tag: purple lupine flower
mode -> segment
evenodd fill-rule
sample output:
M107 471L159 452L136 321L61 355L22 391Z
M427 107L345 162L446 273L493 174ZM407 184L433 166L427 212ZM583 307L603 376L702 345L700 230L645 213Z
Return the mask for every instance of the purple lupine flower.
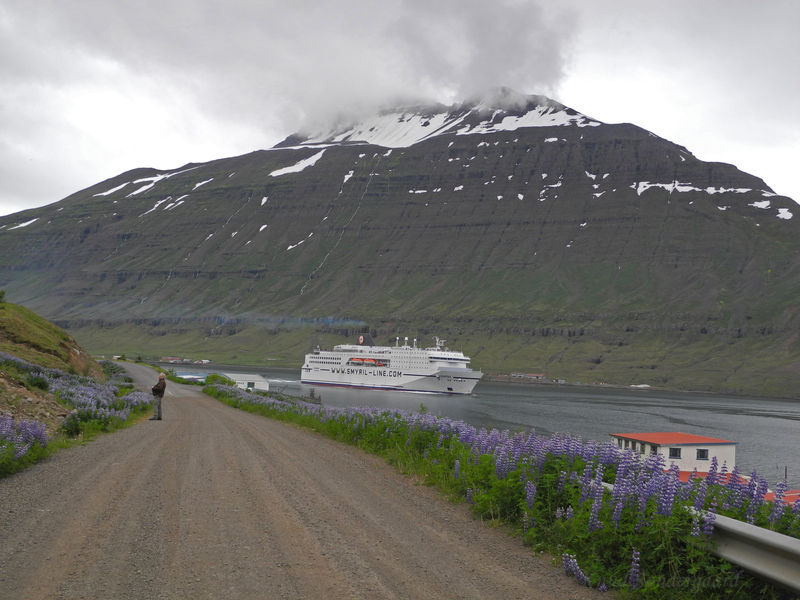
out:
M629 573L628 579L629 583L631 589L636 589L639 585L640 569L639 565L640 561L640 553L634 549L632 554L632 558Z
M529 515L527 511L523 511L523 533L527 532L528 529L535 527L535 521L533 517Z
M650 454L645 460L644 466L644 470L649 473L656 473L661 474L664 470L666 460L664 456L660 454Z
M559 493L562 492L567 478L569 474L565 471L561 471L560 473L559 480L557 486L557 490Z
M498 479L504 479L507 474L509 469L509 465L508 456L502 451L496 458L495 470L495 474Z
M592 473L593 475L592 463L587 462L585 466L583 474L580 485L581 485L581 492L578 503L579 507L589 496L591 483L592 481Z
M590 584L589 578L583 572L580 568L574 555L564 553L562 556L562 564L566 575L574 575L581 585L589 586Z
M697 491L693 505L695 510L700 511L704 506L707 489L707 485L706 481L701 479L697 485L696 483Z
M466 491L466 499L467 503L472 504L474 503L472 498L473 494L473 489L471 488L467 488Z
M745 493L747 486L745 486L744 481L739 472L738 466L734 466L727 483L726 488L728 490L730 499L730 504L733 508L738 509L742 506L746 498Z
M564 515L565 510L561 507L558 507L555 512L555 518L557 519L561 519Z
M785 505L783 500L787 487L787 482L784 478L777 483L774 496L772 509L769 518L769 522L774 525L782 517L785 510Z
M573 518L574 514L573 508L570 504L566 509L564 513L564 516L566 520L570 520Z
M768 489L768 483L765 479L759 478L755 470L753 473L753 478L749 487L750 494L750 503L745 513L745 518L748 523L752 524L754 521L755 514L758 508L763 504L764 498Z
M701 532L700 525L701 519L699 515L692 515L692 527L690 535L694 537L699 537Z
M679 481L679 468L673 463L668 471L662 478L662 483L658 501L658 513L668 516L671 515L675 496L678 489Z
M589 532L604 528L599 519L599 512L602 507L603 493L604 489L602 483L602 478L604 469L602 464L598 465L595 477L592 483L591 496L593 501L588 526Z
M541 468L545 461L547 457L549 451L547 442L545 440L541 440L535 447L534 452L534 456L533 465L538 468Z
M590 518L588 524L588 531L590 532L602 529L603 525L599 518L599 512L602 506L602 493L600 495L594 498L590 514Z
M566 553L562 553L562 566L564 570L565 574L570 575L570 567L572 555Z
M711 465L708 472L706 479L708 485L712 485L717 482L718 461L717 457L713 456L711 460Z
M702 530L705 536L709 538L712 534L714 529L713 525L716 519L716 514L717 504L716 500L712 500L708 510L704 513L702 526Z
M4 449L11 445L14 449L14 459L19 460L30 450L34 443L38 443L41 447L47 447L48 441L44 424L36 421L23 419L17 424L10 415L0 415L0 449Z
M535 484L531 481L527 481L525 485L526 495L526 502L528 509L532 509L535 495L536 493L536 488Z
M614 509L612 513L612 521L617 529L619 528L621 519L622 513L624 509L624 500L619 500L614 504Z
M524 455L530 456L534 453L536 445L538 438L535 433L535 429L531 429L528 434L523 445L522 451Z
M454 478L456 479L460 479L460 461L461 460L457 459L454 462Z

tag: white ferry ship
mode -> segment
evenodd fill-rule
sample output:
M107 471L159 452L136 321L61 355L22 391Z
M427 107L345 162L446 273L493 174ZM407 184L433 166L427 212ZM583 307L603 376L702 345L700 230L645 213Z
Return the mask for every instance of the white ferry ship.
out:
M435 337L435 347L418 348L415 339L410 347L407 337L403 346L397 337L396 346L376 346L368 334L359 335L359 343L337 345L329 351L318 348L305 356L305 361L301 373L301 383L314 385L453 394L470 394L483 374L469 368L470 359L461 352L447 349L444 340Z

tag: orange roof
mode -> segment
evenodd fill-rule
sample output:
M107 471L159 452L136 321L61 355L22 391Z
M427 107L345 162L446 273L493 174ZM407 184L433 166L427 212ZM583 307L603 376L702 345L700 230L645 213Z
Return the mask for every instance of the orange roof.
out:
M800 500L800 490L787 490L784 494L783 499L783 503L787 505L792 505L798 500ZM775 491L769 491L765 496L765 500L774 501Z
M691 480L692 476L704 479L708 476L708 471L679 471L679 480L685 483ZM716 475L716 480L718 484L726 485L730 482L731 476L730 471L724 474L719 472ZM748 483L750 478L746 476L739 475L738 478L739 482L745 485Z
M798 500L800 500L800 489L790 489L785 491L783 498L783 503L787 505L792 505ZM692 476L704 479L708 476L707 472L697 471L699 472L680 471L679 476L679 480L685 483L691 480ZM717 483L724 485L728 484L731 477L731 473L717 473L716 478ZM774 490L768 490L763 499L773 502L776 494ZM748 484L750 477L739 475L739 481L743 484Z
M736 444L736 442L727 440L679 432L651 432L649 433L611 433L612 436L644 442L656 445L669 445L704 444L704 445L717 444Z

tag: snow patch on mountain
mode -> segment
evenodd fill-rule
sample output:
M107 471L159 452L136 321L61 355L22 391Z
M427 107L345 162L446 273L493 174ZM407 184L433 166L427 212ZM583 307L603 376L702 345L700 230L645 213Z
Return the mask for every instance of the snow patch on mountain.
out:
M286 250L289 251L299 246L312 237L315 234L312 232L308 234L308 236L304 239L295 244L289 245Z
M534 127L573 126L583 127L601 125L601 123L543 96L527 96L505 88L499 88L466 103L447 107L443 105L417 106L385 111L352 124L329 131L318 132L303 138L299 145L304 146L355 144L371 144L391 148L408 147L425 140L444 134L466 135L496 133Z
M200 167L192 167L190 168L168 173L160 173L150 177L138 179L133 181L134 184L145 183L147 184L126 195L127 198L140 194L151 189L159 182L165 179L199 168ZM109 194L116 190L109 190L108 194Z
M165 198L156 202L152 208L145 212L139 215L139 219L140 218L148 214L153 212L158 209L161 205L170 200L172 200L172 196L169 196Z
M190 194L186 194L182 196L181 196L171 203L165 207L164 208L165 211L171 210L181 205L185 202L185 197L186 199L189 195Z
M451 126L453 122L448 122L447 114L438 114L431 117L424 115L405 112L377 115L367 119L346 130L333 135L324 134L317 138L310 139L305 143L313 143L326 142L336 144L341 144L349 142L359 142L394 148L410 146L435 134L442 128Z
M20 229L28 226L32 224L38 220L39 219L38 217L19 224L9 228L8 231L16 229Z
M640 197L646 191L654 187L663 189L671 193L676 192L691 192L693 191L704 192L710 195L728 193L742 194L752 192L759 192L763 196L767 197L774 196L773 193L762 190L757 190L750 188L722 188L712 187L700 188L688 183L683 183L676 181L668 183L654 183L646 181L634 182L630 187L635 190ZM751 204L751 206L756 206L756 204ZM763 208L761 205L756 207Z
M131 182L126 182L122 184L104 192L92 195L94 197L106 196L120 190L126 186Z
M563 110L558 110L551 107L544 107L540 106L521 115L502 115L502 120L496 121L499 111L493 114L490 120L481 122L474 126L466 125L457 130L457 135L483 134L517 130L522 128L560 126L566 126L575 125L580 127L589 126L597 126L601 123L580 115L572 115ZM559 138L549 138L548 141L555 141Z
M317 153L305 159L299 161L293 165L270 172L269 176L276 177L287 174L300 172L309 167L315 165L325 152L324 148Z

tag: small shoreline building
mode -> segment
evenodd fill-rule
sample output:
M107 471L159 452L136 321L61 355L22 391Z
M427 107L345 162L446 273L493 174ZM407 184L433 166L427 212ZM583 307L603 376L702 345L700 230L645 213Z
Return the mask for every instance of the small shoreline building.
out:
M621 450L630 450L642 456L658 454L663 456L667 467L674 463L680 469L679 480L685 483L695 476L704 478L708 475L712 458L716 456L720 474L723 466L727 465L727 472L718 482L726 483L736 463L735 454L737 442L728 440L678 432L651 432L647 433L614 433L609 435ZM781 500L786 506L791 506L800 499L800 490L790 489L785 491ZM769 489L764 499L771 501L775 501L775 492ZM739 474L739 479L745 482L751 480L748 476Z
M622 449L629 449L636 453L643 455L659 454L664 457L666 466L675 463L682 472L690 473L695 470L699 473L708 473L712 458L716 456L720 469L724 463L731 470L736 463L735 456L737 442L722 439L679 432L649 432L647 433L611 433L612 440Z
M236 386L241 389L252 391L258 390L261 391L269 391L269 383L267 379L260 375L245 373L232 373L229 372L221 374L235 382Z

